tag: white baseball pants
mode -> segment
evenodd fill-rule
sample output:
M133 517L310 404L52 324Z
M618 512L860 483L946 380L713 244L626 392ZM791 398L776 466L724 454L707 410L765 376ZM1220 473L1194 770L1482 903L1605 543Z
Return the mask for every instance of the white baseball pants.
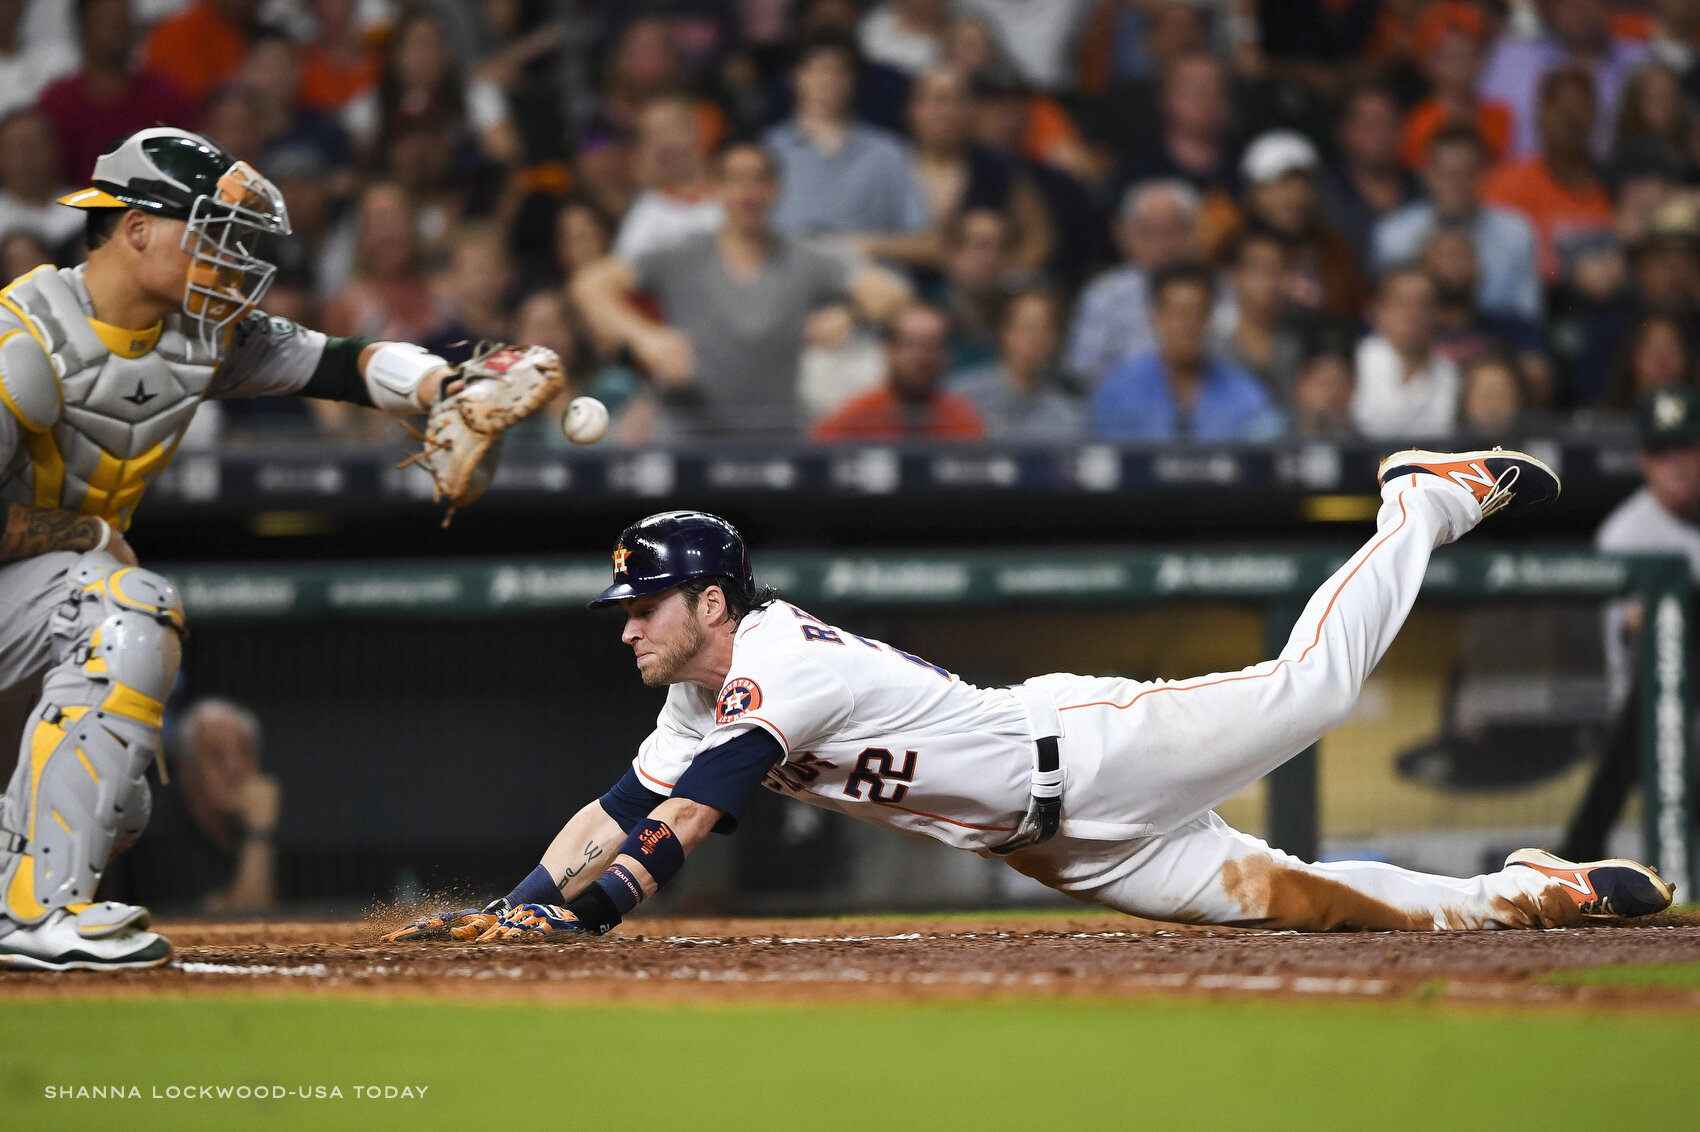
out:
M1464 534L1482 519L1479 506L1469 491L1436 477L1404 477L1384 488L1376 535L1312 596L1279 657L1235 673L1156 682L1060 675L1029 682L1053 693L1065 727L1062 750L1065 769L1072 751L1096 751L1093 794L1125 799L1126 820L1161 832L1124 841L1100 841L1062 835L1007 859L1018 871L1085 901L1157 920L1303 930L1428 930L1550 926L1576 921L1576 907L1556 883L1531 869L1519 867L1465 880L1423 874L1380 863L1309 864L1228 826L1212 809L1306 748L1349 717L1365 680L1386 651L1412 607L1433 549Z

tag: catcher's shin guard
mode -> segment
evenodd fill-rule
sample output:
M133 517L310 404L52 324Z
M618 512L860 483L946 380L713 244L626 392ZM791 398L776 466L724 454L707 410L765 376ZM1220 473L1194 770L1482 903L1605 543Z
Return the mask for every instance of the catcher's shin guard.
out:
M24 732L18 766L0 806L0 914L17 925L33 924L57 909L89 902L107 864L140 836L152 807L144 770L160 754L163 705L178 669L184 620L181 603L169 581L140 568L121 568L105 553L84 554L68 575L70 592L52 621L60 659L44 678L41 699Z

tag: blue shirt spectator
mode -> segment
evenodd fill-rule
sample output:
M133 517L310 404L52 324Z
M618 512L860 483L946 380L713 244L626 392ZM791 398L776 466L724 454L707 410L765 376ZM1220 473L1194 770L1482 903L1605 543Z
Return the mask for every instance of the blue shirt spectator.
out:
M792 73L797 107L793 118L772 128L764 138L780 167L780 196L771 220L779 230L797 234L921 233L932 224L931 206L912 173L907 151L895 135L853 120L850 113L855 81L854 47L843 37L824 35L805 43Z
M1466 227L1471 234L1479 270L1476 304L1482 311L1509 314L1537 322L1541 314L1540 276L1535 230L1527 218L1514 211L1481 203L1478 186L1486 158L1473 131L1467 127L1442 130L1431 143L1423 175L1430 199L1410 204L1380 221L1373 232L1372 259L1378 274L1419 259L1431 236L1442 226Z
M1101 439L1120 441L1164 441L1184 439L1211 441L1260 440L1278 436L1283 430L1282 420L1261 383L1247 371L1215 359L1206 359L1192 405L1183 407L1176 399L1159 352L1151 351L1113 367L1092 397L1093 432Z
M1165 265L1152 274L1150 281L1152 323L1157 348L1111 367L1092 396L1092 422L1095 436L1118 441L1163 441L1192 439L1210 441L1260 440L1282 433L1284 423L1261 382L1250 373L1209 353L1208 338L1215 287L1211 271L1201 263L1186 261Z
M770 129L765 139L781 169L781 194L772 220L780 230L799 234L832 233L903 233L924 230L931 224L931 209L913 176L905 147L892 134L857 122L845 122L837 149L826 152L800 124L793 120Z

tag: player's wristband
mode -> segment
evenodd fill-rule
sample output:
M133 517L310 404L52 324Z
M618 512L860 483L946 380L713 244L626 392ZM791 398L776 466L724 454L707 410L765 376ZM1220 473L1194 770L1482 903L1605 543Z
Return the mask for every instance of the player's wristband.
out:
M684 861L683 847L671 828L664 822L650 817L631 830L618 852L631 857L643 866L658 888L666 885L682 868Z
M410 343L386 342L381 344L369 359L365 371L365 382L374 407L381 411L415 413L430 407L419 400L419 390L425 377L440 368L450 368L446 360Z
M96 544L91 548L91 552L98 552L105 551L110 544L115 530L110 523L103 518L97 517L96 521L101 524L102 535Z
M562 893L549 871L541 863L507 895L506 900L511 907L524 903L543 904L558 904L562 899Z
M610 883L613 879L608 875L617 870L635 885L635 879L620 866L610 866L605 875L563 906L592 932L599 935L607 932L620 923L624 914L620 906L610 893ZM630 911L638 901L633 899L629 904L625 904L624 911ZM640 899L642 889L638 889Z

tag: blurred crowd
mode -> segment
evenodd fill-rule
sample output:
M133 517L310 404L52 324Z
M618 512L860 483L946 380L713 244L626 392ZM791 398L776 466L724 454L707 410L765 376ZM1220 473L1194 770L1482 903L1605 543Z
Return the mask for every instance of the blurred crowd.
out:
M1504 437L1533 425L1585 424L1629 410L1649 390L1695 384L1700 325L1700 0L229 0L0 0L0 271L81 257L80 215L52 204L118 136L159 121L197 128L275 180L286 199L295 235L266 252L281 266L266 309L337 334L414 340L455 359L484 339L543 343L566 358L573 386L614 409L613 443L686 443L700 439L1111 441L1258 440L1285 436ZM224 405L225 434L287 426L352 438L380 436L368 413L295 402ZM564 444L546 416L532 435Z

